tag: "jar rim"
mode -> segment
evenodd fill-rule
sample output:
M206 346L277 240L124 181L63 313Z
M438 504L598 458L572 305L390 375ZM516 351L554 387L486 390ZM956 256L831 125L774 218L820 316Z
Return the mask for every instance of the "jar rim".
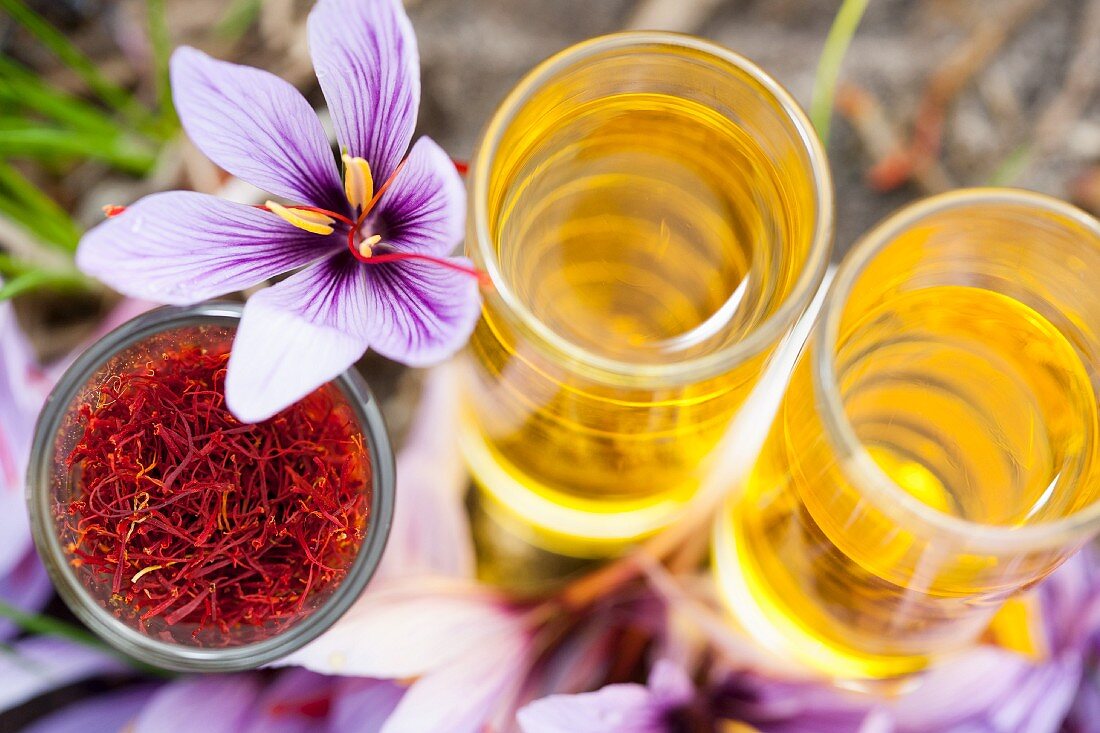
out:
M486 271L493 286L483 297L501 302L515 324L538 345L567 359L575 370L599 381L638 386L696 382L724 373L764 351L792 327L811 302L822 281L830 259L834 224L834 191L824 148L804 111L783 86L749 59L719 44L688 35L661 31L628 31L594 38L568 47L540 63L519 82L500 104L487 126L469 170L469 204L473 243L468 248L477 265ZM678 362L662 364L637 364L600 356L567 340L541 321L513 291L500 270L490 232L487 194L492 163L505 131L532 95L564 69L609 51L628 53L648 46L690 50L706 54L718 62L735 67L758 84L774 99L794 128L808 158L815 205L813 232L806 261L793 287L778 308L742 338L714 352Z
M1077 540L1100 528L1100 499L1061 519L1020 526L984 524L941 512L913 497L889 477L868 454L847 416L839 390L835 348L839 338L841 317L855 283L868 265L903 232L929 217L945 211L981 205L1012 205L1026 207L1037 212L1054 213L1085 228L1100 242L1100 221L1074 206L1051 196L1021 189L988 187L962 189L930 197L904 207L880 222L860 239L837 269L823 304L818 324L813 335L810 356L814 391L827 436L842 457L840 464L843 471L860 491L870 496L875 505L900 521L916 524L956 545L980 552L1029 551L1056 548Z
M332 380L344 395L367 439L371 465L371 497L364 539L347 574L318 608L286 629L256 642L228 647L207 648L167 642L151 638L111 615L87 590L72 569L59 539L50 507L50 476L55 457L55 438L72 403L94 374L118 353L160 333L187 326L217 324L237 325L244 308L239 302L215 301L188 306L166 306L144 313L113 330L81 354L64 373L47 398L35 427L25 493L34 542L56 589L73 613L98 636L133 658L162 668L190 672L230 672L253 668L277 660L316 638L334 623L356 602L380 563L391 527L395 496L395 466L388 433L380 408L364 379L352 368Z

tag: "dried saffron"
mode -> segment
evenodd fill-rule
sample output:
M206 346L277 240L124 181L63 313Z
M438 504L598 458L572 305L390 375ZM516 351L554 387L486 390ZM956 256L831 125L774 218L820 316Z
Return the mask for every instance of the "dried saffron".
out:
M330 383L264 423L243 425L226 409L223 390L231 331L214 340L205 328L201 338L178 334L156 354L147 353L109 374L82 395L77 421L83 429L67 457L72 482L68 496L58 500L53 511L71 563L84 586L118 618L153 638L206 647L230 646L255 642L279 633L316 610L345 578L363 542L370 502L371 464L359 426L340 389Z

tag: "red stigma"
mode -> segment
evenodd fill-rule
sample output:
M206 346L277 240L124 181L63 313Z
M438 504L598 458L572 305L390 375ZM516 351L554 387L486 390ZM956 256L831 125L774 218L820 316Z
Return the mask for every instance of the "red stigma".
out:
M102 207L103 214L108 218L113 218L125 212L127 207L118 205L106 205Z

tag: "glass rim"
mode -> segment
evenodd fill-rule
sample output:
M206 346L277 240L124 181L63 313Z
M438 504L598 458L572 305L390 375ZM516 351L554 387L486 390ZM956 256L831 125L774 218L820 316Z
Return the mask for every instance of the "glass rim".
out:
M187 672L231 672L255 668L281 658L316 638L336 622L358 599L380 563L392 523L395 495L395 466L383 415L365 380L352 368L332 380L343 392L366 436L372 467L370 507L364 539L347 574L333 592L313 613L267 639L231 647L195 647L153 639L113 616L94 599L74 573L58 536L50 505L50 483L57 432L75 397L97 370L118 352L156 334L191 325L240 322L243 304L216 300L189 306L164 306L144 313L118 327L87 349L68 367L47 398L35 427L25 491L34 542L57 592L76 616L103 640L137 660L168 669Z
M834 221L834 190L824 148L803 109L783 86L749 59L719 44L689 35L662 31L627 31L593 38L568 47L547 58L525 75L498 106L483 134L469 172L470 212L475 240L470 253L479 267L486 271L493 285L483 297L503 303L505 314L537 343L566 358L577 371L604 382L641 384L695 381L722 374L766 349L791 328L810 303L822 281L830 260ZM600 356L567 340L543 323L515 294L498 266L494 244L490 236L487 192L492 164L504 133L532 95L566 68L608 51L620 52L655 46L696 51L707 54L719 62L734 66L760 85L769 93L794 127L808 158L814 194L815 218L807 260L790 293L768 317L740 339L712 353L669 364L637 364Z
M933 215L943 211L981 205L1006 204L1027 207L1037 212L1057 214L1083 226L1100 240L1100 221L1075 206L1048 195L1017 188L982 187L961 189L926 198L906 206L888 216L860 238L838 267L820 314L810 354L814 388L826 433L844 458L840 461L842 469L864 497L870 498L878 508L900 520L913 520L938 534L955 537L959 546L996 553L1007 549L1028 551L1065 546L1100 527L1100 499L1061 519L1020 526L986 524L950 515L935 509L909 494L888 476L868 454L847 417L838 388L835 353L841 318L853 286L868 264L904 231Z

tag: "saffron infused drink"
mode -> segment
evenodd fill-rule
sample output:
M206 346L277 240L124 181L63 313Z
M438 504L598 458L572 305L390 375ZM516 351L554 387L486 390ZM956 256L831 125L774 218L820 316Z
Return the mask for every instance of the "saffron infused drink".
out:
M975 638L1007 597L1039 580L1098 530L1097 369L1100 364L1100 296L1090 282L1100 266L1100 226L1081 212L1050 199L1018 191L980 190L942 196L901 212L868 235L841 267L808 350L797 368L761 456L743 493L717 522L714 539L716 573L731 610L755 635L835 675L881 677L909 672Z
M709 454L751 388L774 346L805 308L822 278L831 242L832 193L821 150L802 112L784 90L747 60L701 40L658 33L634 33L596 39L562 52L533 71L506 100L489 127L471 170L470 254L494 281L467 355L465 451L486 509L537 544L568 555L608 555L671 521L705 474Z

